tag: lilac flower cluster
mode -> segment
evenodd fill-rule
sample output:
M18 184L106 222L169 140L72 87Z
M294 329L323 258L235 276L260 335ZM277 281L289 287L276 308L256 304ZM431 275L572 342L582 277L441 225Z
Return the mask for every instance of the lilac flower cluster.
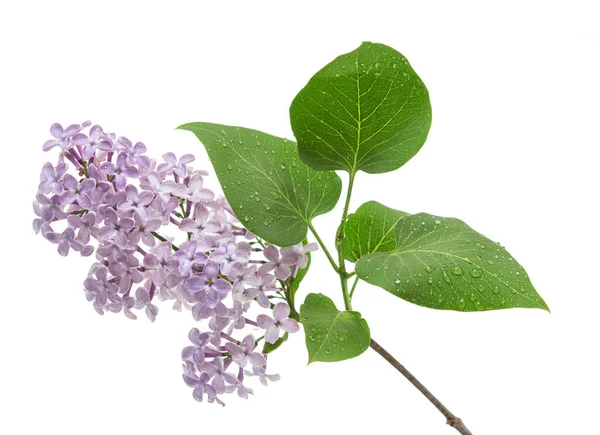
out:
M258 348L261 340L272 345L283 340L282 334L296 332L299 328L288 302L290 285L299 269L307 266L307 252L317 249L313 243L279 249L262 241L241 226L224 198L218 198L204 186L205 172L192 170L194 156L187 154L178 159L173 153L164 154L162 163L146 156L146 145L104 131L100 126L87 122L64 128L59 124L51 125L52 138L42 145L45 151L59 147L60 155L57 164L46 163L42 169L34 210L37 216L33 223L34 230L52 243L57 244L59 254L65 256L71 251L97 258L83 284L86 297L98 313L121 312L130 319L136 319L135 311L144 310L149 320L154 321L158 311L155 301L174 301L174 309L188 308L196 321L206 320L208 329L202 332L194 327L189 334L191 345L183 348L184 382L192 388L195 400L221 403L221 394L235 392L246 399L253 391L244 385L244 376L257 376L265 386L268 380L277 380L279 376L266 374L267 350ZM250 310L254 300L261 314L250 316ZM247 329L264 332L256 339Z

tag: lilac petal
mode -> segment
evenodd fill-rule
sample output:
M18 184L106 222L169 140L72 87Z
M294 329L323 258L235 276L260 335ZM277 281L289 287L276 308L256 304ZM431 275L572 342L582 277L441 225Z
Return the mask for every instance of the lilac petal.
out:
M60 124L56 123L55 123L51 126L50 131L50 133L57 139L62 139L64 132L63 128Z
M314 242L310 243L308 243L308 244L304 246L303 251L304 253L316 251L318 250L318 244Z
M149 205L151 203L155 196L153 193L146 191L139 193L138 200L138 204L145 206Z
M179 160L179 164L186 164L194 161L195 159L194 155L188 154L184 154Z
M58 253L62 256L67 256L68 254L70 245L68 240L63 240L58 246Z
M63 239L63 235L61 233L49 232L45 234L45 238L49 241L53 243L58 243Z
M196 401L201 402L203 401L203 393L204 387L200 385L193 389L193 396ZM185 376L184 379L185 381Z
M222 376L228 383L232 384L236 383L236 378L233 374L226 372L224 372L223 371Z
M211 262L206 263L204 267L203 272L206 276L209 279L213 279L218 275L219 271L219 265L215 262L211 261Z
M291 274L291 271L289 266L284 264L280 264L280 265L276 267L275 274L276 277L282 280L286 280Z
M273 245L268 245L265 249L263 253L266 258L270 261L276 263L279 261L279 252L277 248Z
M108 175L115 175L116 173L116 169L112 162L106 162L101 164L99 169L105 174Z
M122 168L122 174L123 174L128 177L132 178L136 178L139 177L139 171L137 168L130 166Z
M257 316L257 323L261 329L267 329L273 325L275 324L274 320L270 317L266 315L262 314L261 314Z
M121 231L128 232L134 227L135 223L133 219L131 218L122 218L119 223L119 224Z
M138 288L136 291L136 299L144 303L150 303L150 298L148 292L142 288Z
M273 310L273 316L276 322L277 321L281 321L289 317L290 311L290 307L285 303L282 302L277 304Z
M269 273L276 269L276 267L277 267L275 263L268 263L261 265L259 269L259 274L264 275Z
M262 367L266 365L266 360L264 356L260 353L256 352L250 352L248 356L250 361L252 365L258 367Z
M82 133L78 133L72 137L72 142L76 145L83 146L89 144L90 142L89 138L84 134Z
M79 254L83 257L87 257L91 255L94 251L94 247L91 245L85 245Z
M285 331L290 333L294 333L299 331L299 325L296 320L292 319L285 319L280 322L280 327Z
M148 304L145 309L145 312L148 318L151 322L154 322L158 313L158 307L152 304Z
M281 263L288 265L290 265L294 264L298 261L299 257L297 253L292 250L288 250L282 249L281 252L282 254L281 259Z
M69 174L64 175L63 184L66 189L74 191L78 189L79 185L79 184L76 178Z
M43 147L42 146L43 151L48 151L58 145L58 142L55 140L50 139L52 140L46 140L48 141L44 142Z
M244 356L245 356L245 352L237 345L231 342L227 342L225 345L225 349L234 357L239 356L237 357Z
M220 278L213 283L211 287L221 294L225 295L230 291L232 287L230 283L224 279Z
M59 179L65 174L68 169L68 165L65 163L59 163L56 167L56 177Z
M192 219L188 218L184 218L181 222L179 226L179 229L186 232L192 232L196 231L196 222Z
M81 130L81 126L77 124L72 124L67 127L64 133L64 134L66 137L70 137Z
M267 329L267 330L265 334L265 341L269 343L274 344L279 338L280 329L278 326L272 325Z
M167 153L162 156L164 161L168 163L169 165L173 166L177 165L177 160L175 154L171 152L170 152L168 153Z
M255 346L255 341L253 336L251 335L247 335L242 341L242 348L247 352L254 350Z
M189 290L189 291L194 293L206 288L207 282L206 280L203 276L199 275L191 275L186 281L186 286Z
M196 347L194 346L186 346L182 351L181 356L182 360L186 361L191 359L193 355L196 350Z
M264 308L269 308L270 306L270 301L264 291L259 291L258 294L257 300L260 306Z
M143 264L145 268L152 269L158 267L159 263L159 261L155 254L150 253L146 255L145 255L143 260Z

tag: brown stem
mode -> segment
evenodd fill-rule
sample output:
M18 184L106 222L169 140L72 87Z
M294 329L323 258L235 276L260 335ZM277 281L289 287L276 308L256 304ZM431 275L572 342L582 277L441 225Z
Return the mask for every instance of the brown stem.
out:
M417 379L398 361L374 340L372 338L369 346L373 349L395 368L413 384L446 418L446 423L457 430L461 435L473 435L471 431L466 427L460 418L456 416L451 412Z

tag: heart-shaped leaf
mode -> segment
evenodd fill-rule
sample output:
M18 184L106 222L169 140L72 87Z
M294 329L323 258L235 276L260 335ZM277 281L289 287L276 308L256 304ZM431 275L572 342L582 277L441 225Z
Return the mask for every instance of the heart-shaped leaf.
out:
M490 310L516 307L549 309L535 290L522 266L501 246L478 233L458 219L441 217L421 213L399 219L396 229L397 248L389 253L374 253L361 258L356 265L356 273L362 279L412 303L431 308L462 311Z
M281 246L289 246L302 242L307 234L307 225L316 216L330 211L336 204L341 192L341 179L333 172L322 172L313 170L299 159L297 147L294 142L251 129L208 123L188 123L177 128L192 131L204 145L216 172L226 197L235 214L245 227L268 242Z
M360 170L370 173L380 173L392 171L402 166L417 153L425 141L431 124L431 107L426 87L402 54L385 45L365 42L356 50L338 57L314 75L293 101L290 108L291 125L299 147L300 157L310 166L318 170L345 170L352 174Z
M371 201L361 205L356 212L348 216L345 226L344 243L344 255L347 260L354 262L366 255L375 252L389 252L394 250L396 246L396 241L395 230L397 222L402 218L408 215L407 213L389 208L375 201Z
M370 343L370 331L367 323L357 311L338 311L331 299L321 294L310 293L306 298L301 307L300 316L306 335L306 344L309 355L309 364L316 361L329 362L341 361L358 356L368 348Z

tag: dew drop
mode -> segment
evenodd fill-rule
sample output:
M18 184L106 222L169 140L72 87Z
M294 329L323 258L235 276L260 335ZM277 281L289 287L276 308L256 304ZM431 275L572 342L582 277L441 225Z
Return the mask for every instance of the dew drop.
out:
M448 282L446 283L451 283L451 281L449 277L445 271L442 271L444 281Z
M455 266L452 270L452 274L459 276L463 274L463 273L462 269L458 266Z
M473 269L470 271L470 275L475 278L476 278L480 277L482 273L481 270L481 269L476 268L478 269Z

